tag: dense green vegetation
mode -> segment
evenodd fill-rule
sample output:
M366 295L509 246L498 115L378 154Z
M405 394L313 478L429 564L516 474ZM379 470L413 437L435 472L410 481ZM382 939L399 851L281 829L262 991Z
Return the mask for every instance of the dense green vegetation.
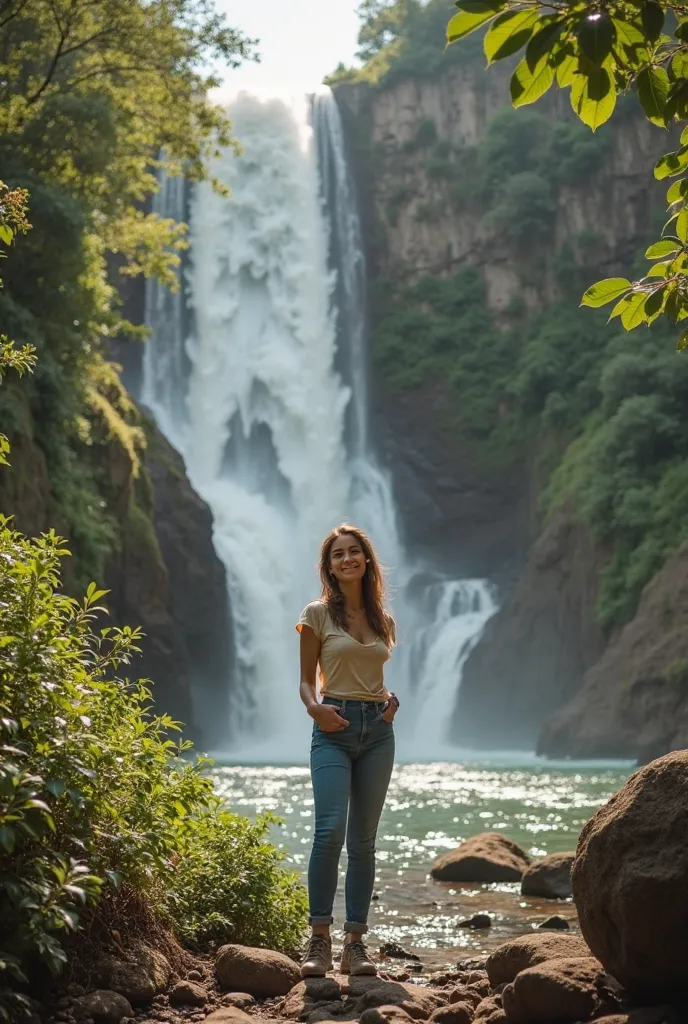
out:
M513 309L510 329L498 328L486 307L482 274L468 267L449 277L425 277L407 288L379 280L375 294L377 326L374 338L374 358L389 387L439 397L444 427L462 447L496 471L531 452L539 451L545 478L552 476L543 496L543 515L548 516L565 501L572 498L595 538L610 555L601 580L597 614L604 629L613 629L631 618L643 588L683 540L688 539L688 366L667 347L667 331L650 330L635 353L628 353L625 337L602 319L563 301L532 317Z
M59 564L67 551L54 533L32 541L13 531L6 519L0 517L0 600L3 610L0 632L0 1019L15 1020L23 1002L22 986L37 955L56 974L66 960L64 938L97 915L99 902L108 899L111 923L125 931L117 916L117 903L138 900L180 938L197 945L211 940L238 941L280 948L295 949L305 922L305 896L296 876L280 868L280 854L267 840L268 818L254 824L222 809L203 770L207 762L189 758L189 744L170 738L178 727L167 716L153 712L150 692L143 682L130 682L125 673L138 648L139 631L97 626L103 593L91 585L82 604L60 593Z

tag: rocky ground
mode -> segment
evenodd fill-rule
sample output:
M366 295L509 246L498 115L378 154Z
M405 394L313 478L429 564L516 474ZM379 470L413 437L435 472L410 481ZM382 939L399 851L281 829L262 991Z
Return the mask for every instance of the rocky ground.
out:
M557 854L533 864L516 844L495 832L474 837L435 863L432 876L448 881L488 882L521 879L522 893L561 901L573 892L582 934L570 932L566 919L556 914L542 927L498 946L490 955L461 960L449 969L431 973L394 945L381 948L377 977L354 978L335 972L326 978L301 980L296 960L274 951L234 945L222 946L213 958L187 959L185 969L174 971L164 955L140 943L100 960L89 989L72 985L49 1010L36 1004L36 1024L181 1024L204 1021L210 1024L253 1024L278 1021L317 1024L357 1020L364 1024L410 1024L414 1021L450 1024L684 1024L688 1019L688 853L685 824L688 799L688 753L669 754L640 770L584 827L576 854ZM464 927L486 928L490 918L478 915Z

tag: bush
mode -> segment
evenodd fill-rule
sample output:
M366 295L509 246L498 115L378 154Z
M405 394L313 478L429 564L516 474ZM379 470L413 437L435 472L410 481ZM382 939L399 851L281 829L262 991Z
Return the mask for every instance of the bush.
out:
M127 884L182 938L252 941L262 939L279 948L292 948L305 921L304 896L295 876L279 867L280 854L266 843L266 821L253 824L222 809L205 772L206 759L189 760L189 742L170 738L179 727L166 716L153 714L150 692L144 682L131 682L122 674L138 649L139 630L95 627L103 594L92 583L82 604L59 592L59 567L66 550L54 533L32 541L17 533L0 516L0 605L4 611L0 628L0 1019L14 1019L21 994L17 988L37 955L57 974L65 960L64 937L79 928L84 908L95 907L105 891Z

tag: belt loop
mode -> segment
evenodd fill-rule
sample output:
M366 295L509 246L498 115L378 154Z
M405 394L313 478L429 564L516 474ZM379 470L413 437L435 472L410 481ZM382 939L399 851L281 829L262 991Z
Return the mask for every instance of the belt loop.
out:
M347 702L345 698L342 702L341 708L341 712L343 712L346 710Z

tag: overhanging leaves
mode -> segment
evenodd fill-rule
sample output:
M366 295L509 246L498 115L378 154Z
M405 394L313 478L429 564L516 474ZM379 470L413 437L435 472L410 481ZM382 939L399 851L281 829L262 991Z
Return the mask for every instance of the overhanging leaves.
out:
M508 11L497 17L486 33L484 41L484 51L489 63L500 60L518 51L530 38L538 19L537 11L533 9L521 11Z
M624 278L610 278L598 282L591 286L585 293L581 301L581 305L597 308L617 299L631 288L631 282Z
M594 68L585 73L580 71L573 79L571 90L571 103L574 110L581 120L594 131L610 118L614 110L616 102L616 90L612 80L606 68Z
M513 106L518 107L532 103L539 99L551 86L554 80L554 69L544 57L532 72L528 65L525 57L517 67L512 77L510 87Z

